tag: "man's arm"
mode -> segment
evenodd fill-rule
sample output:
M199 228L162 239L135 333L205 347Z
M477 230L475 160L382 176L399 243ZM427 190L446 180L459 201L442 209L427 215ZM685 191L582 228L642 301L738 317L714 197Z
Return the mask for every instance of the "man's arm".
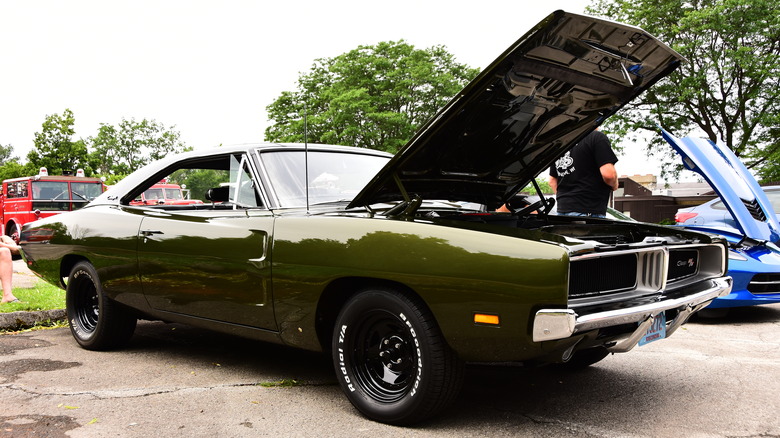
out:
M613 163L606 163L599 168L604 183L611 187L612 191L618 190L618 180L617 173L615 167Z
M548 181L550 186L551 186L553 193L553 194L557 194L557 189L558 181L557 177L550 175Z

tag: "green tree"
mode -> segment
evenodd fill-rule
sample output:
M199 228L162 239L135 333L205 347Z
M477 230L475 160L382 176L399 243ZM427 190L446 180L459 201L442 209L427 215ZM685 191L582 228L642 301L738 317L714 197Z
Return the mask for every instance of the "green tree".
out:
M333 58L317 59L309 72L299 76L297 91L285 91L266 109L273 124L266 129L265 136L267 141L324 143L350 145L395 152L411 138L417 128L431 117L470 80L480 72L456 61L442 45L420 50L402 40L395 42L381 42L373 46L360 46L356 49Z
M13 152L13 148L10 144L6 146L0 144L0 163L4 164L9 161L12 160L17 160L15 159L17 158L12 156Z
M123 118L117 126L102 123L96 136L87 138L86 142L90 150L90 161L99 174L112 178L126 175L151 162L164 157L169 154L186 151L186 146L180 139L180 133L171 127L167 128L162 124L152 120L143 119L139 123L134 119L127 120Z
M11 178L26 176L33 173L28 166L22 165L19 161L18 157L13 156L13 148L10 144L6 146L0 145L0 171L0 181Z
M552 186L551 188L547 177L535 177L536 182L541 190L543 194L553 194ZM536 188L532 184L528 184L527 186L523 188L520 192L529 193L533 195L537 194Z
M208 189L218 187L223 182L228 180L229 176L225 171L208 169L189 169L187 170L179 170L173 173L169 179L169 183L177 184L189 190L191 199L199 199L206 202L205 195Z
M36 132L34 136L34 148L27 154L28 161L33 168L46 167L50 175L58 175L65 171L74 171L80 167L88 172L87 150L83 141L79 139L75 141L72 138L75 133L73 126L75 122L74 113L69 109L65 109L62 115L55 114L46 116L41 132Z
M653 34L689 60L666 79L650 89L609 121L607 129L621 139L637 140L647 138L642 132L657 131L657 122L677 134L702 135L713 141L722 141L761 176L780 175L777 162L780 154L777 125L780 120L780 3L775 0L596 0L588 9L589 13L636 25ZM669 166L671 160L677 161L668 146L658 147L664 142L654 135L647 151L665 159L665 173L677 174L681 166Z

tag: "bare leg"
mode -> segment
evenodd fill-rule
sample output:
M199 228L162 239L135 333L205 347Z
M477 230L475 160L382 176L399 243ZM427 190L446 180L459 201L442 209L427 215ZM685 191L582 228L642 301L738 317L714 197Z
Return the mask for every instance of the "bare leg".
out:
M0 247L0 281L2 284L3 294L1 303L13 301L17 299L12 292L12 283L13 265L11 253L9 249L4 247Z

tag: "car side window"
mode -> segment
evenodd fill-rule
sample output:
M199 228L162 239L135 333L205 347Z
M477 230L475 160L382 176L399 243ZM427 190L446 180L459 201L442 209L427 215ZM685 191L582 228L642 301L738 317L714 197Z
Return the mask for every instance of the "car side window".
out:
M775 214L780 213L780 191L765 191L765 193L770 201L774 210L775 210Z
M711 206L712 209L721 210L727 210L726 206L724 205L722 201L718 201L714 203Z
M165 174L136 188L133 201L129 204L177 211L215 209L223 210L230 209L260 208L264 206L260 192L247 157L242 154L224 154L179 162L176 167L169 168Z
M234 202L237 207L256 208L262 206L262 202L246 156L241 156L239 162L238 157L234 156L231 159L230 194L230 199Z

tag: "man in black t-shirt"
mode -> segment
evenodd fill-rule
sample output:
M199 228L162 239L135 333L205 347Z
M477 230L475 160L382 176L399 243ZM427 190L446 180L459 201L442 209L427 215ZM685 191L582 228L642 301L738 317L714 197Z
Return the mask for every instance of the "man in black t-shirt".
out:
M550 184L556 196L558 213L562 215L605 217L607 206L611 192L618 188L618 179L614 165L618 160L606 135L598 131L593 131L585 137L550 167Z

